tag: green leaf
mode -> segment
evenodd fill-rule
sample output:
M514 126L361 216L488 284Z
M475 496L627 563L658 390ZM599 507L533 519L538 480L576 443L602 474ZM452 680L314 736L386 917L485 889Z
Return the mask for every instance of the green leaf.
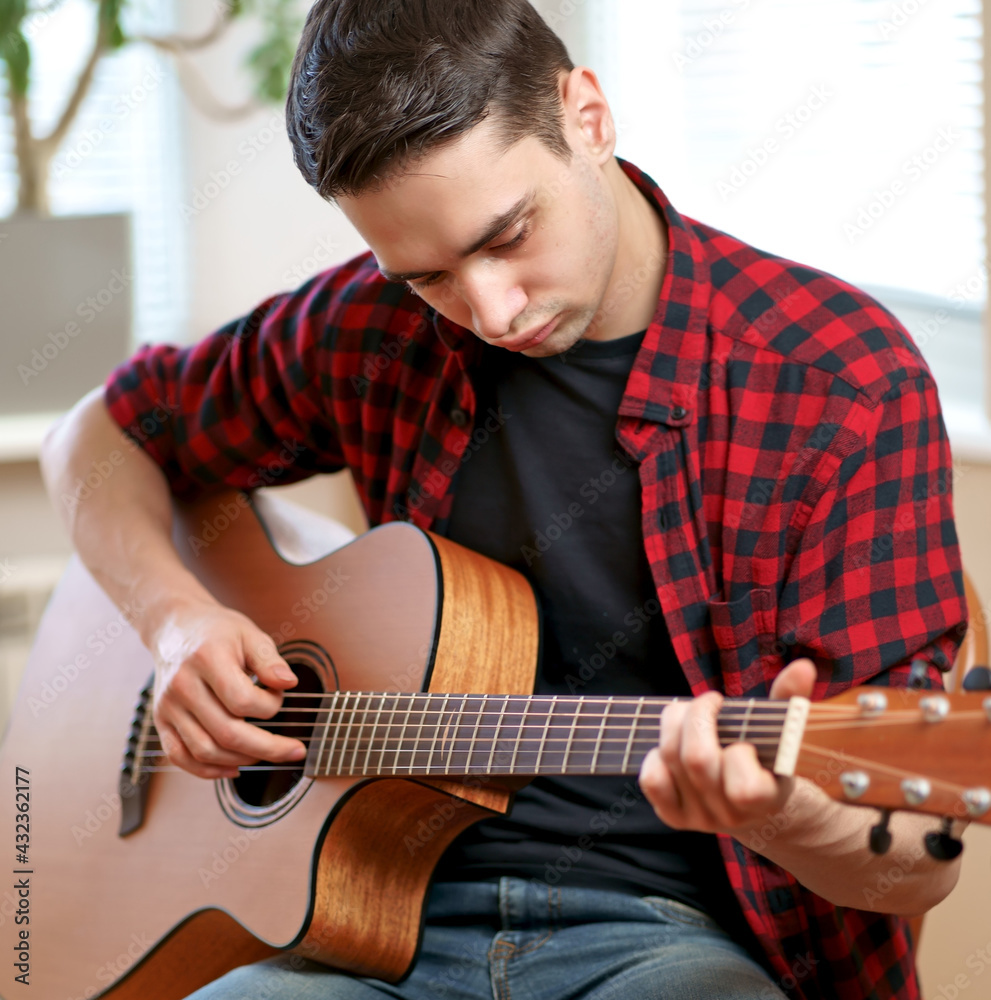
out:
M20 30L21 24L28 12L28 0L0 0L0 36L6 36Z
M7 73L12 92L21 96L27 95L29 84L31 57L30 49L26 40L19 28L0 35L0 57L6 65Z
M111 47L119 47L120 42L114 45L114 39L123 37L120 25L120 19L125 0L98 0L98 15L99 23L105 27Z
M255 96L263 102L281 103L286 97L292 63L302 29L302 20L296 15L293 0L246 0L245 5L257 9L264 28L263 42L250 51L246 59L246 64L255 77Z

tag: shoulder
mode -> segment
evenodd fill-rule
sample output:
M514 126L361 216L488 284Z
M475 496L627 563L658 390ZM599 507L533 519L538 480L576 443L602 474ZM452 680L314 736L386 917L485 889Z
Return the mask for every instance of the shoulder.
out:
M745 353L759 352L764 360L809 369L823 376L820 381L839 383L870 410L906 383L932 382L932 375L916 344L897 318L868 293L827 272L763 251L727 234L693 220L685 220L703 246L710 272L712 287L709 321L714 336L724 336Z
M309 335L320 342L344 340L367 348L371 341L390 335L402 335L412 324L421 322L424 311L422 302L404 285L389 281L381 274L371 253L366 252L346 262L316 274L294 290L272 297L256 309L268 318L287 322L294 335Z

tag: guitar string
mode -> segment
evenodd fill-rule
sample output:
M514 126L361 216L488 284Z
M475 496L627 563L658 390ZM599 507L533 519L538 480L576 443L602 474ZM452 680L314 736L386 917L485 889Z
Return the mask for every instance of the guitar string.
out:
M473 742L466 737L440 739L430 736L415 740L403 741L403 745L398 747L388 747L388 742L397 737L385 738L385 742L360 739L349 738L343 746L350 750L357 748L376 748L390 753L419 752L424 749L431 749L442 743L446 746L449 742L464 743ZM566 742L567 737L563 735L551 737L546 741L539 734L518 739L507 737L501 740L495 739L496 743ZM603 744L615 745L620 748L625 747L630 741L628 736L604 737ZM777 747L780 741L772 738L761 738L754 741L744 741L758 747ZM652 736L634 736L634 742L649 742L651 746L658 745L658 740ZM588 743L596 743L597 737L590 736L573 739L573 744ZM146 753L150 754L164 747L161 743L147 745ZM475 744L487 746L493 742L491 739L475 740ZM319 742L320 737L314 736L308 739L301 740L304 744ZM334 752L347 752L340 748ZM741 742L736 739L729 742Z
M411 723L406 721L384 723L373 720L365 720L352 727L353 735L348 735L347 746L354 747L354 740L365 740L362 730L371 728L373 737L378 730L382 730L381 740L403 739L407 744L422 743L433 745L439 740L436 734L422 737L420 741L406 739L401 735L391 735L393 729L405 730ZM545 733L549 739L565 739L549 735L555 729L569 733L588 729L596 734L622 720L618 715L609 719L604 726L591 721L579 723L573 726L567 722L560 721L541 726L528 721L521 738L529 740L542 739ZM811 722L806 725L804 732L832 732L897 725L902 725L917 718L914 713L909 720L896 718L863 719L858 717L841 723L837 720L820 723ZM320 723L294 722L278 722L271 720L258 720L251 724L264 730L295 728L314 729ZM522 727L504 720L479 723L478 730L493 729L496 740L502 731L509 729L518 730ZM776 724L762 724L758 722L747 725L748 732L762 734L781 734L782 728ZM450 713L438 713L433 725L451 727ZM637 729L653 724L654 720L639 716ZM970 720L986 719L985 713L966 713ZM456 733L452 736L444 736L444 742L450 739L461 741L467 739ZM622 734L607 739L625 741L629 739L628 735ZM456 730L471 723L469 719L458 721ZM724 721L720 716L717 720L717 729L734 728L721 725ZM490 740L493 736L482 736L480 741ZM598 737L589 736L577 738L591 740ZM955 716L958 722L963 716Z
M332 700L341 696L369 701L392 699L409 699L421 701L438 700L444 697L444 693L430 692L385 692L354 690L344 690L324 692L310 692L274 691L284 698L307 698L317 700ZM642 701L645 705L653 707L692 703L694 697L628 696L614 696L613 704L618 707L631 707ZM452 692L447 695L485 701L524 699L530 703L545 701L550 703L554 696L498 693L494 694L471 692ZM605 706L609 700L608 696L558 696L555 705L573 707L584 705ZM787 712L789 708L789 700L754 699L754 708L762 711ZM839 712L862 711L857 705L843 704L834 705L828 702L818 702L811 705L814 712ZM750 699L734 698L724 698L723 704L726 710L745 712L750 707ZM912 711L912 708L901 709L890 708L885 711Z
M904 726L923 721L916 713L901 716L869 719L858 717L807 722L803 731L807 733L820 733L867 730ZM342 713L341 720L350 719L353 731L361 732L366 729L388 731L405 729L412 725L443 726L455 725L459 728L472 724L473 715L452 720L448 713L431 715L428 711L422 720L414 714L409 720L384 723L373 719L356 720L350 713ZM718 729L743 729L744 722L748 733L782 734L784 720L764 720L749 722L744 718L728 718L720 715L716 720ZM581 720L574 726L575 730L590 730L594 732L632 722L639 728L661 724L662 719L631 715L623 716L617 715L601 721ZM306 721L258 720L253 718L251 723L258 728L309 729L326 728L333 722L333 718ZM539 723L536 716L528 716L526 726L527 731L543 732L553 727L570 729L570 724L548 716L549 722ZM520 728L508 714L502 721L482 721L479 725L480 729L499 729ZM985 712L953 716L952 723L988 721ZM927 726L938 726L937 722L925 722Z
M408 743L397 747L362 741L348 743L334 750L334 757L365 751L380 754L380 762L387 756L398 760L405 754L413 755L432 754L438 750L438 741L425 739L418 744ZM600 747L600 755L624 753L631 741L624 738L602 741L605 745ZM141 761L167 756L164 746L158 744L149 746L134 756L136 760ZM471 756L477 753L483 753L491 747L484 740L481 745L453 749L455 753ZM779 745L778 740L762 740L750 743L758 749L776 750ZM640 737L632 742L634 746L641 745L651 749L658 745L657 739ZM545 753L553 754L561 748L546 747L546 742L535 737L526 741L505 740L509 743L526 742L532 743L539 742L543 744ZM592 747L575 747L570 753L593 754ZM517 749L522 753L535 753L538 747L520 745ZM302 740L304 744L318 742L314 740ZM594 743L593 738L588 739L579 742ZM564 737L559 737L555 742L564 743ZM447 741L443 741L443 747L448 747Z
M305 707L287 706L280 708L280 713L297 712L305 713L366 712L376 710L402 711L407 706L411 709L429 699L439 699L444 696L437 694L392 694L341 692L322 694L300 694L295 697L313 699L317 701L332 700L343 694L347 705L313 706ZM739 699L726 699L718 714L718 718L744 718L756 710L764 717L786 716L790 710L788 701L759 701L751 708L748 703ZM917 717L921 711L917 706L884 709L883 714L865 716L862 709L854 705L830 705L826 703L816 703L811 706L811 716L838 715L856 716L869 721L885 717ZM509 708L513 713L527 711L527 706L541 700L543 696L460 694L446 696L511 704L511 699L527 699L518 708ZM559 709L607 708L607 699L584 697L577 699L560 698L546 714L567 714ZM630 716L624 709L635 708L642 700L631 696L621 700L617 697L612 706L610 717L621 718ZM665 708L673 704L690 704L693 699L645 699L642 707L648 709ZM953 714L953 718L978 717L985 713L977 709L972 713L962 710ZM427 713L441 710L428 704L417 711ZM528 710L528 718L539 718L540 714ZM391 699L405 699L395 705L385 703ZM283 697L291 696L292 692L283 692ZM353 693L358 696L351 700Z
M895 779L918 777L917 773L901 768L880 764L856 755L844 755L844 763L865 766ZM251 772L300 771L302 762L295 765L249 765L239 768L239 772ZM933 790L950 794L959 797L967 787L937 777L930 782ZM835 752L828 748L807 745L802 748L814 756L818 755L826 758L835 757ZM142 766L142 771L151 773L164 772L177 772L183 770L174 765ZM362 770L323 775L326 777L352 777L373 776L381 772L367 772ZM409 773L430 775L432 767L429 763L418 767L411 763ZM544 770L536 773L569 773L558 768L544 766ZM512 775L513 771L496 770L485 773ZM448 773L439 768L432 772L436 777ZM617 772L621 774L635 773L640 768L637 764L633 770ZM515 774L529 774L527 770L517 770ZM616 773L606 769L603 774ZM469 770L464 776L473 776ZM560 766L567 768L567 761ZM600 765L608 769L608 763ZM466 772L454 772L458 776ZM312 778L321 775L307 775Z
M899 778L911 778L920 777L918 773L891 765L876 762L871 759L842 753L844 763L865 766L875 771ZM956 784L941 778L934 778L929 782L934 789L958 793L966 790L968 786ZM811 745L807 747L803 745L803 750L807 750L812 754L818 754L824 757L835 757L837 752L828 748L822 748Z

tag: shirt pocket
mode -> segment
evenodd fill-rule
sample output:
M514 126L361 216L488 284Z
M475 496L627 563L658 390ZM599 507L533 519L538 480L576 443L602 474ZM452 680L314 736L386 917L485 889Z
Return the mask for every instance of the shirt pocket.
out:
M736 697L767 684L783 663L783 646L777 642L776 633L777 608L775 591L769 588L754 587L741 597L729 602L713 599L708 602L711 629L718 651L723 675L725 695Z

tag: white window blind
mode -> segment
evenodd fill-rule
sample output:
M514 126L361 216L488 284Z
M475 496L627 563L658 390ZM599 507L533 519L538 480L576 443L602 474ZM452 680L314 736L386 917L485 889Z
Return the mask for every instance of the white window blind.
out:
M680 211L774 253L829 271L874 293L906 323L927 356L947 401L981 409L981 311L986 299L981 0L647 0L590 0L587 13L589 63L598 71L621 128L618 152L652 174Z
M51 207L54 215L131 212L134 273L134 342L180 339L186 314L183 274L183 235L177 214L167 208L178 203L180 178L178 90L169 60L146 45L131 45L105 57L99 64L92 87L74 125L53 162L50 178ZM95 4L90 0L66 0L48 6L28 19L25 31L32 49L30 109L35 134L49 134L90 51L95 37ZM16 207L16 163L11 119L7 113L6 76L0 76L0 219ZM147 0L128 4L127 31L163 34L171 29L171 3Z

